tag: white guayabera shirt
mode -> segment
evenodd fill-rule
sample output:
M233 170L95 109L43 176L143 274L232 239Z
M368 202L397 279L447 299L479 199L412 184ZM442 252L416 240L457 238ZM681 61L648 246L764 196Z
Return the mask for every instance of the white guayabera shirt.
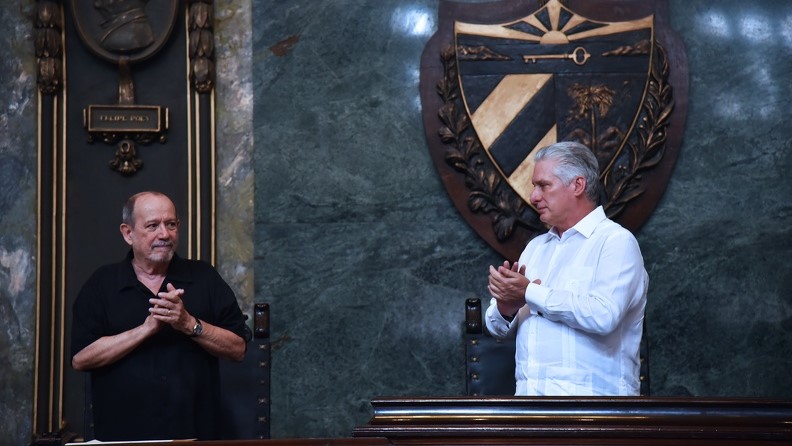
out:
M541 285L530 283L525 292L526 304L510 323L498 312L494 297L486 313L485 322L490 332L497 337L516 336L516 395L561 395L580 396L603 395L638 395L640 390L639 373L639 351L648 284L648 278L637 241L630 232L606 217L602 207L598 207L560 237L554 229L531 240L521 255L518 264L526 267L525 276L531 281L541 279Z

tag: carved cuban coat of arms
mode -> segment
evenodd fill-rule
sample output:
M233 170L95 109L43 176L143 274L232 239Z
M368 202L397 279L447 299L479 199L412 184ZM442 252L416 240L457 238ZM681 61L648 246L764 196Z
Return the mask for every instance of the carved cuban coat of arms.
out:
M422 96L427 139L436 165L455 204L477 232L505 257L515 259L530 237L545 230L530 203L533 154L540 148L561 140L578 140L592 149L600 162L602 191L601 203L609 216L634 231L647 219L665 189L681 139L686 103L676 98L687 94L686 63L682 47L667 30L660 30L656 13L643 2L585 1L578 2L552 0L544 2L501 2L486 5L486 11L475 10L476 6L441 4L441 17L458 16L452 23L441 23L438 32L426 47L422 68ZM616 3L624 6L618 13L634 18L614 20L591 17L578 6L598 16L606 16ZM498 21L501 16L522 8L533 11L514 19ZM468 20L489 13L494 16L493 23Z

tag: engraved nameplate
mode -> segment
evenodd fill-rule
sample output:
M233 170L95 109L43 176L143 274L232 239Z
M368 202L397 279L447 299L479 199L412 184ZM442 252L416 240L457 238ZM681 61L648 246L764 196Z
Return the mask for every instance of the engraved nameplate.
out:
M167 129L167 124L163 119L163 108L159 106L133 105L88 105L86 120L86 126L89 132L118 132L141 133L161 133L163 124ZM164 109L165 117L168 109Z

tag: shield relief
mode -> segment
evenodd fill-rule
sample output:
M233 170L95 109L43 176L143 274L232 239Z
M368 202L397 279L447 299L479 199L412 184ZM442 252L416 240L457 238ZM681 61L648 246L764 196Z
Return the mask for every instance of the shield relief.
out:
M533 155L538 149L558 141L571 140L586 144L596 155L600 165L601 201L607 215L634 232L646 221L664 191L676 157L686 112L687 80L686 61L681 43L672 35L659 15L665 12L664 2L632 2L620 1L580 2L552 0L544 2L501 2L478 5L441 4L439 31L427 45L422 63L422 95L426 136L435 164L454 203L478 234L507 259L515 260L528 240L545 229L530 201ZM441 63L431 63L432 56Z

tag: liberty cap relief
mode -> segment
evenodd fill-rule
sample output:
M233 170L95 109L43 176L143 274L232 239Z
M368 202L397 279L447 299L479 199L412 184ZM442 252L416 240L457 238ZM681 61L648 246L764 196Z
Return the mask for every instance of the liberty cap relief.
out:
M111 52L126 53L146 48L154 42L154 35L145 8L149 0L95 0L94 5L104 19L100 26L102 31L97 40L101 46Z

